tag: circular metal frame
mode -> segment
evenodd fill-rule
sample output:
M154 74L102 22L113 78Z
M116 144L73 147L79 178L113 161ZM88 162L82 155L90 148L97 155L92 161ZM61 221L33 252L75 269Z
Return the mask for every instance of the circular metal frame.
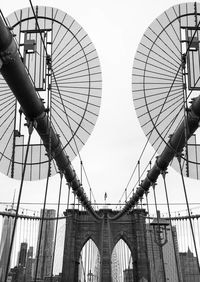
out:
M200 27L200 4L196 3L185 3L171 7L166 11L151 24L143 36L138 48L134 61L132 77L132 90L134 103L138 118L146 136L156 151L160 154L168 142L168 138L174 133L183 120L186 120L186 129L187 127L187 112L192 98L198 96L198 92L200 88L200 68L197 62L200 57L199 47ZM200 156L198 135L193 135L186 144L182 158L182 165L187 176L194 178L198 178L200 174ZM175 159L171 165L179 171L178 164Z
M65 149L71 161L77 155L91 133L98 117L101 99L101 71L98 56L94 47L90 39L82 27L71 17L65 13L57 9L49 7L34 7L34 10L27 8L17 11L7 17L7 22L19 46L19 50L23 61L38 94L41 98L48 113L51 125L59 136L62 144L63 150ZM0 170L7 175L14 178L20 179L21 177L27 138L27 130L23 125L26 121L23 112L3 78L0 77L0 109L1 113L0 120L0 129L2 133L0 145ZM26 180L35 180L45 178L47 174L49 160L44 147L41 141L35 133L32 139L30 152L28 156L27 167L25 177ZM56 164L52 160L51 171L51 176L57 172Z

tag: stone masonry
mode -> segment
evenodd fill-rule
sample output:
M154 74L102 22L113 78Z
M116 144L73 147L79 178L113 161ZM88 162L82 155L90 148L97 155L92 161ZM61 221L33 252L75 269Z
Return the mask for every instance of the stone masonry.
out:
M141 209L136 209L121 217L120 219L114 220L112 218L117 212L110 209L103 209L98 212L102 219L98 220L93 218L89 213L85 211L73 210L70 209L65 211L66 221L66 228L64 250L62 274L61 282L78 282L79 257L82 249L86 242L91 238L96 245L100 254L100 282L112 282L111 263L111 258L112 252L115 246L120 239L124 240L130 249L133 259L133 273L134 281L149 281L149 265L147 253L145 223L145 210Z

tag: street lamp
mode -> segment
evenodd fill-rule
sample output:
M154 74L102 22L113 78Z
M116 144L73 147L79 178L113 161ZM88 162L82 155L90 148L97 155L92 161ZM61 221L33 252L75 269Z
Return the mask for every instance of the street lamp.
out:
M150 224L153 228L154 236L154 240L157 245L161 247L165 245L168 241L167 234L167 226L169 226L169 223L167 221L160 218L160 213L161 212L157 211L157 219L154 219Z
M91 271L90 269L90 271L87 276L88 276L88 282L93 282L93 279L94 275Z
M154 239L155 243L159 246L161 259L162 263L163 273L164 277L164 281L168 281L166 279L165 267L164 262L163 251L162 247L168 242L167 233L167 226L169 226L169 223L165 220L160 218L160 211L157 211L157 219L154 219L152 223L149 224L153 227L154 237Z

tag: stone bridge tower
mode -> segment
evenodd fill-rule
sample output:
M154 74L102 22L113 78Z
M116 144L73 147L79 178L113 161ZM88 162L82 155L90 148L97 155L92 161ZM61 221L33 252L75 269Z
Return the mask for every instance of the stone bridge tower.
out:
M133 273L134 281L145 281L141 279L144 278L149 282L149 266L146 243L145 214L146 214L144 209L136 209L116 220L112 220L112 218L117 212L108 209L99 210L99 215L103 215L101 220L95 219L85 211L73 210L68 210L65 212L66 220L66 228L64 250L62 274L61 282L78 282L78 274L80 253L87 240L92 239L98 248L100 255L100 282L112 282L111 263L111 258L112 252L115 246L120 239L124 240L130 249L133 260Z

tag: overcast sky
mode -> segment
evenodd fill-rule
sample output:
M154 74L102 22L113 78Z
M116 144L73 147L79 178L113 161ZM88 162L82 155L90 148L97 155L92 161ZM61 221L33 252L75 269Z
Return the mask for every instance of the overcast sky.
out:
M81 151L81 156L94 194L97 202L103 202L104 194L106 191L108 195L107 201L115 203L118 202L126 186L143 148L146 142L146 138L139 124L134 108L131 89L133 60L139 43L145 31L155 18L172 6L186 1L169 0L165 1L155 0L145 0L141 1L125 0L69 0L65 1L45 0L38 1L32 0L33 5L39 5L55 7L64 11L73 17L85 30L88 34L97 50L101 64L103 84L102 95L102 102L99 117L95 127L89 139ZM22 201L32 201L41 202L44 193L45 185L45 181L38 181L40 182L25 183L22 197ZM170 202L183 202L183 193L180 189L181 183L179 174L170 169L167 181L170 192ZM11 201L15 190L19 188L20 182L9 179L5 175L0 175L1 201ZM8 0L2 2L0 7L5 17L6 16L18 9L29 6L29 0L14 1ZM198 202L199 188L199 183L194 180L185 180L189 191L190 202ZM56 192L59 187L59 177L57 176L51 178L50 184L49 201L55 201L57 196ZM154 151L149 144L147 152L141 162L141 169L146 166L150 158ZM73 164L79 176L80 161L77 157ZM163 194L162 182L157 186L158 196ZM173 209L178 210L185 209L185 207L179 206ZM129 186L129 192L134 185L135 181ZM88 191L88 187L84 185L85 190ZM66 199L66 194L62 200ZM162 197L159 200L164 201Z

